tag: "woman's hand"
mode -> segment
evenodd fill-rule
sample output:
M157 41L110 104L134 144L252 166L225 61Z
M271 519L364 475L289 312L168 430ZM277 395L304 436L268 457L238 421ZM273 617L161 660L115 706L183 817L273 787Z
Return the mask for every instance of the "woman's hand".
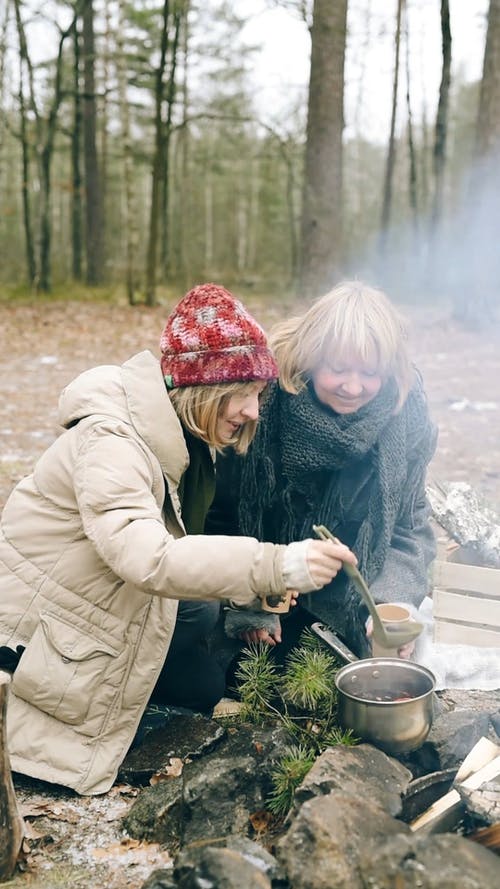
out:
M278 618L276 616L276 628L271 632L264 628L256 629L252 629L245 631L240 634L239 638L248 645L262 643L274 646L282 641L281 624Z
M282 637L281 624L278 616L274 615L275 621L275 625L272 631L265 628L253 628L246 630L239 634L239 638L248 645L262 643L274 646L282 641ZM290 608L296 606L299 593L295 590L291 590Z
M310 575L317 588L321 588L331 582L342 568L344 562L357 566L357 559L355 555L346 545L328 540L315 540L311 539L307 551L307 564Z
M400 659L410 660L415 648L415 640L411 640L411 641L397 649L397 657L402 658ZM373 620L371 616L367 620L365 625L366 629L366 635L367 639L371 642L371 638L373 633Z

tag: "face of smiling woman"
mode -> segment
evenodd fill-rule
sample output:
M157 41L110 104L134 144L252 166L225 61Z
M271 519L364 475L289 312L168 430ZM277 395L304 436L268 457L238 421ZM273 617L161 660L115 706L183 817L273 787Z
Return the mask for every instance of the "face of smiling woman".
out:
M378 393L383 383L382 377L375 365L364 361L354 354L346 354L334 362L321 364L312 375L312 381L315 393L319 401L338 414L349 414L354 413L374 398Z
M257 420L259 415L259 398L266 387L266 382L258 381L245 387L245 391L240 394L231 396L227 402L217 421L217 432L221 440L228 442L232 440L237 433L240 427L250 420Z

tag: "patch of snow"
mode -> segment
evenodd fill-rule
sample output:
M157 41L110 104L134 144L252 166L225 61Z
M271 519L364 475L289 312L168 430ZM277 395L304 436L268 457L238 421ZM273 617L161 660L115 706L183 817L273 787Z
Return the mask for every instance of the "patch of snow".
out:
M462 400L453 402L449 405L449 409L458 412L466 410L481 411L494 411L498 410L499 406L497 402L489 401L470 401L467 399L462 399Z

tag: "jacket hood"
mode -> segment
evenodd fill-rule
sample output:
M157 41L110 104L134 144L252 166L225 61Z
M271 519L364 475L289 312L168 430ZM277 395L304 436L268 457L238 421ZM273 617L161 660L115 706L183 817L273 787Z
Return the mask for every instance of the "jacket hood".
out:
M180 422L171 403L165 386L159 361L150 351L144 351L135 355L121 366L105 365L96 367L82 373L65 388L60 396L58 417L61 425L67 428L84 418L94 416L109 417L132 425L159 460L168 485L177 484L190 461Z
M96 414L111 416L119 419L128 420L127 402L123 384L121 367L113 365L103 365L85 371L72 381L62 392L59 399L58 414L59 423L66 429L83 418Z

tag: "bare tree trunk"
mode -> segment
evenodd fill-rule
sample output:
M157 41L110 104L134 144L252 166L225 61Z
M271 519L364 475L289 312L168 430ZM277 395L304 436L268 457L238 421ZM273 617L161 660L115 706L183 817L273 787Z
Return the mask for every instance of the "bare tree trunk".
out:
M86 207L86 257L87 261L86 280L88 285L97 285L103 282L104 239L101 182L98 165L96 138L97 124L96 126L97 108L95 89L95 60L93 0L88 0L84 6L82 18L83 22L82 41L84 64L84 91L83 114L84 156Z
M167 113L164 138L164 160L162 204L162 227L161 250L161 262L164 278L168 278L168 256L169 200L169 159L173 112L176 90L176 72L180 33L184 10L174 9L174 34L171 47L170 58L170 70L166 95Z
M74 57L74 109L73 126L71 137L72 183L72 273L75 280L82 280L82 184L80 151L81 147L82 111L80 81L80 36L76 22L73 35Z
M186 13L183 31L183 48L182 113L183 126L179 132L177 143L177 147L180 154L180 173L179 177L180 185L177 201L177 212L178 216L177 225L178 237L177 235L178 250L177 271L181 281L187 288L191 282L189 278L191 261L190 252L190 239L188 235L187 224L189 218L190 200L189 177L190 131L187 122L189 110L188 75L189 45L189 21Z
M498 248L498 233L500 226L500 0L490 0L487 31L476 132L476 151L469 186L466 221L466 230L459 233L466 240L469 260L467 269L469 277L467 282L461 281L454 298L454 316L468 326L484 327L499 318L500 258Z
M401 37L401 25L403 9L406 0L398 0L397 7L395 42L395 55L393 85L391 118L389 139L385 170L380 231L380 248L382 253L385 252L392 205L392 192L396 154L395 135L397 108L397 101L399 85L399 68Z
M51 167L58 112L62 99L62 84L63 50L66 39L72 34L78 17L90 0L77 0L74 9L74 16L67 29L61 32L56 59L53 97L49 107L45 127L37 105L32 64L28 53L24 27L21 16L21 0L14 0L15 12L19 38L20 52L27 67L30 87L30 106L35 118L37 145L37 157L39 166L40 186L39 212L40 238L39 285L40 289L47 292L51 289L51 261L50 257L51 237Z
M164 153L165 149L165 134L162 115L165 88L164 81L168 43L168 31L169 1L165 0L163 6L161 35L160 40L160 60L155 76L155 147L152 172L150 213L149 231L147 252L145 298L146 304L152 307L155 303L156 297L156 277L159 224L159 213L161 204L163 180L165 169Z
M311 68L309 86L308 112L301 236L301 288L306 295L315 295L332 285L341 264L342 239L342 137L344 124L343 107L345 44L347 20L347 0L314 0L311 40Z
M432 213L432 223L431 238L436 235L443 211L444 177L445 172L448 119L449 98L451 79L452 41L450 22L449 0L441 0L441 18L442 52L443 62L435 129L435 136L433 152L433 165L435 186Z
M29 189L30 175L30 154L28 140L28 133L27 118L24 95L23 61L20 55L19 81L20 134L22 163L22 185L21 183L26 259L29 285L36 286L37 276L36 259L32 225L30 193Z
M5 3L4 17L1 23L0 44L0 108L5 109L5 70L6 72L5 63L7 51L7 28L9 17L9 5ZM5 134L6 130L5 121L5 116L2 112L0 115L0 196L2 195L3 185L3 179L5 164L4 150L5 146ZM3 208L0 203L0 218L2 215Z
M489 157L498 152L500 147L500 0L490 0L488 19L488 26L485 49L476 134L476 149L481 158Z
M417 182L417 166L413 127L413 120L411 102L411 82L409 56L409 28L408 19L406 19L405 48L406 52L405 56L406 68L406 100L408 120L407 130L409 158L409 198L413 224L415 239L418 242L418 205Z
M116 36L117 58L117 77L123 153L124 184L125 190L125 221L124 225L126 248L126 264L125 279L128 302L134 306L137 284L136 260L138 239L137 214L135 197L129 107L127 93L127 79L125 53L123 37L125 14L125 5L124 0L119 1L119 23Z
M109 144L108 133L110 116L108 94L108 86L111 81L111 69L110 60L112 56L111 39L113 28L111 21L111 3L104 3L105 26L103 59L102 64L103 68L102 81L105 87L97 105L100 139L100 158L99 173L102 222L102 230L104 234L102 259L103 265L103 272L107 265L106 237L108 212L108 148Z
M0 671L0 882L6 881L13 875L24 836L24 822L19 812L12 780L6 737L6 717L10 677L5 671Z

